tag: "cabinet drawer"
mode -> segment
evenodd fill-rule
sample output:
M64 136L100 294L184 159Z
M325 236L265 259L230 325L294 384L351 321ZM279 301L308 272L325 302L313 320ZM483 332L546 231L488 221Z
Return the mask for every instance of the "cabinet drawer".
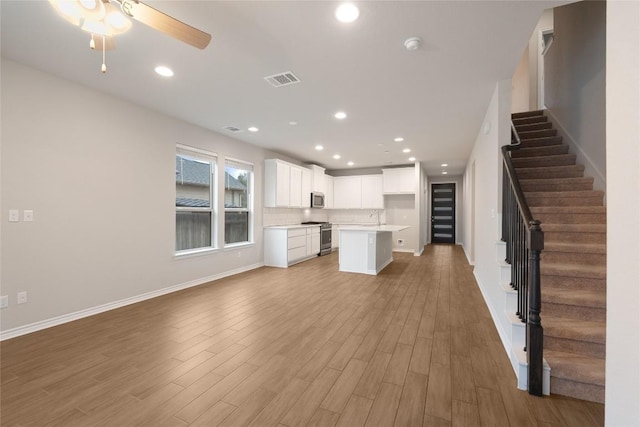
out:
M307 228L307 235L318 234L320 233L320 227L311 227Z
M293 229L289 229L288 232L288 237L291 238L291 237L304 236L306 235L306 228L295 228Z
M307 239L305 235L301 235L303 236L289 237L288 240L288 250L292 249L302 247L304 248L306 245L306 241Z
M305 246L291 249L288 250L288 262L290 262L303 258L307 256L306 242L306 238L304 240L305 242Z

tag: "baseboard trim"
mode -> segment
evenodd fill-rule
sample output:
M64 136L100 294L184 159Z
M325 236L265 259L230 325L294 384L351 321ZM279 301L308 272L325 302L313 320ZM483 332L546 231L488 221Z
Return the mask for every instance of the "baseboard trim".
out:
M98 314L115 309L147 300L214 281L258 268L263 267L265 263L257 263L236 269L172 286L131 297L86 309L29 324L4 331L0 331L0 341L6 340L42 330Z

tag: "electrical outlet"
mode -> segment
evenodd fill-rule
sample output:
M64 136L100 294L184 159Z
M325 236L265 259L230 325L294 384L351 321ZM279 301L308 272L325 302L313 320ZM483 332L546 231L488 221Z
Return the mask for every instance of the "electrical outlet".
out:
M27 293L26 291L22 291L17 293L17 302L18 304L22 304L27 303L28 299L27 298Z
M24 210L23 215L23 221L26 222L32 222L34 217L34 215L33 210Z
M8 296L0 296L0 308L4 308L8 307L9 303L9 299Z
M19 217L19 210L15 209L11 209L10 211L9 209L9 222L19 222L20 218Z

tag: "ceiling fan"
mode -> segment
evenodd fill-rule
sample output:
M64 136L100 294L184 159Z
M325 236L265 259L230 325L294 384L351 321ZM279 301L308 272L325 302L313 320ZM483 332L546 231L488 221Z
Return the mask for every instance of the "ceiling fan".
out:
M211 35L187 24L137 0L48 0L59 14L74 25L91 34L90 48L98 48L102 50L103 56L102 72L106 73L106 67L104 59L106 50L116 48L112 38L129 30L132 25L131 18L165 34L200 49L206 48L210 42Z

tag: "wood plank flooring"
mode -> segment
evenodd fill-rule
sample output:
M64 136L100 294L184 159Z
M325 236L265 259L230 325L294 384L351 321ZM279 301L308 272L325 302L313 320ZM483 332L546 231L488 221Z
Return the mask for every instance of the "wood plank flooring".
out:
M537 398L516 389L516 379L461 248L449 245L428 245L421 258L401 253L394 254L395 261L377 277L338 272L336 253L285 269L263 268L14 339L1 342L1 426L13 426L395 426L603 426L604 406L557 396Z

